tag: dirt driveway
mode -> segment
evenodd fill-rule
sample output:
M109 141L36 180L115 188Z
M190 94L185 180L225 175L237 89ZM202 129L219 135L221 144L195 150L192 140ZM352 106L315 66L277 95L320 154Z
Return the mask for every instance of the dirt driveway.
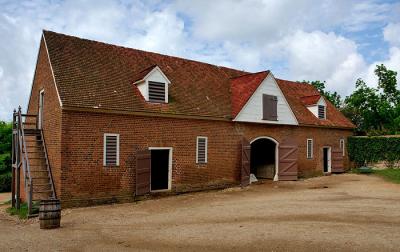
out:
M245 189L236 188L218 191L189 194L127 204L64 210L62 220L62 228L55 230L39 230L37 219L21 223L4 214L4 205L0 211L0 251L16 250L53 251L58 250L75 251L134 250L151 251L158 250L170 251L177 250L192 251L214 250L247 251L251 250L276 251L400 251L400 185L388 183L377 177L349 174L336 176L322 177L295 182L266 183Z

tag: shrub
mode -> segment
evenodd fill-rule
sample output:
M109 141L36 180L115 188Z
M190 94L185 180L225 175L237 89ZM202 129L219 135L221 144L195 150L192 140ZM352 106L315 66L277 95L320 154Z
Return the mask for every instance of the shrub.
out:
M9 192L11 191L12 175L10 171L9 173L1 174L0 177L0 192Z
M363 166L369 163L373 163L381 161L384 161L388 164L394 164L400 162L400 136L395 136L391 137L387 136L376 136L372 137L349 137L347 142L348 144L348 151L350 160L355 162L357 166Z

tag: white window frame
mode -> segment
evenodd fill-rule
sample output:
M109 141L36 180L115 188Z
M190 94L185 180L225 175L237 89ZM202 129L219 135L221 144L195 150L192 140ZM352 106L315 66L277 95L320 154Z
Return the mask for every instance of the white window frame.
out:
M119 166L120 162L119 163L120 151L120 136L119 134L111 133L104 133L103 142L103 166L113 166L115 165L107 165L106 162L106 137L109 136L116 136L117 138L117 155L115 167L116 166Z
M202 136L197 136L196 141L196 164L207 164L208 162L208 137ZM198 151L199 151L198 149L199 139L205 139L205 161L203 162L199 162L198 157L198 153L199 155Z
M345 156L345 139L343 138L341 138L339 142L339 145L342 151L342 155Z
M314 149L313 146L314 148L313 140L312 138L308 138L306 142L306 151L307 159L313 159L314 155L313 154L314 151L312 150ZM309 151L309 147L308 149L309 143L310 141L311 143L311 154Z

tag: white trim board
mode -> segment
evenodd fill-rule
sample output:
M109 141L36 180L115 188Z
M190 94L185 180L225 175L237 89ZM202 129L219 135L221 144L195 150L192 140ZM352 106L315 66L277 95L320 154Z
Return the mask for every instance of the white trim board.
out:
M58 97L59 103L61 107L63 106L62 103L59 93L58 88L57 86L55 77L51 62L49 53L46 41L44 34L44 32L42 35L48 58L49 64L50 66L53 79L56 90L57 95Z
M151 190L151 174L150 177L150 192L163 192L170 191L172 187L172 164L173 158L172 160L173 154L173 147L151 147L147 148L151 151L152 150L169 150L169 159L168 170L169 168L168 175L168 189L155 190ZM151 173L151 166L150 168L150 175Z

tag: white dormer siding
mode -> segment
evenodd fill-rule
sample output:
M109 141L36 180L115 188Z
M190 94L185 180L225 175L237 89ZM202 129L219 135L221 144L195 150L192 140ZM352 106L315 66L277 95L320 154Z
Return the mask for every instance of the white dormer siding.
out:
M171 83L164 73L161 70L158 66L155 66L143 79L138 81L134 83L137 87L146 101L150 102L149 99L149 82L164 83L165 85L165 98L164 102L168 104L168 92L169 86Z
M318 100L317 104L308 106L307 107L314 115L315 116L320 119L326 119L326 103L323 97L321 96L322 97ZM318 107L319 106L323 106L324 108L324 118L319 118Z
M268 124L277 124L294 125L298 125L297 120L284 96L271 72L263 81L249 99L242 109L238 114L234 120L234 121L249 122L261 123ZM274 96L276 96L277 100L277 120L263 120L263 94Z

